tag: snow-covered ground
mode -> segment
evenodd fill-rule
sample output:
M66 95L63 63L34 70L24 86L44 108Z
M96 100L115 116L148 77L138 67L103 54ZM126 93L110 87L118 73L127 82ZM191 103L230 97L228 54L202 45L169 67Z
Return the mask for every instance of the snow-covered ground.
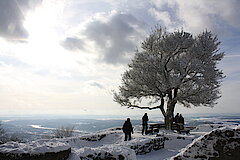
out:
M133 146L134 146L136 151L137 149L140 153L143 149L143 146L145 147L144 149L147 150L152 147L147 148L144 144L150 144L153 142L162 144L163 143L164 143L163 137L156 137L156 135L149 135L145 136L141 135L141 131L139 126L135 126L135 128L133 136L131 141L124 141L124 136L122 130L117 129L109 129L86 135L79 137L75 137L64 139L63 141L67 142L71 145L73 153L70 156L68 160L79 160L79 156L85 157L88 155L101 154L99 155L109 154L109 153L115 156L123 155L126 158L130 160L137 160L135 152L129 148Z
M150 153L143 155L139 155L137 156L137 160L161 160L168 159L173 156L180 152L179 151L190 143L191 143L194 138L196 138L196 136L194 135L179 135L178 133L170 132L165 133L163 130L163 132L165 137L167 137L167 140L165 140L165 144L164 148L157 151L154 151Z
M80 157L92 157L97 156L101 157L108 156L120 159L123 157L127 160L167 160L183 151L185 147L208 133L213 130L226 126L222 124L203 124L196 127L196 128L190 131L190 134L180 134L173 131L160 130L160 132L156 135L141 135L141 126L134 126L134 133L131 141L124 141L124 136L122 132L119 128L112 128L81 136L61 139L43 140L39 140L32 143L26 144L21 144L13 142L6 143L6 144L0 146L1 152L24 153L37 153L61 151L61 149L67 149L70 147L72 148L72 152L67 160L80 160ZM158 150L153 150L149 153L143 154L135 154L136 150L143 150L144 147L148 151L147 145L153 148L151 145L155 145L153 143L161 144L165 138L164 147ZM135 149L129 149L135 146Z
M185 148L188 144L192 143L193 140L215 129L223 126L224 125L216 124L205 124L197 126L195 129L194 129L190 131L190 134L180 134L173 132L169 131L167 132L164 130L160 131L159 135L160 133L168 139L165 142L165 146L163 149L156 151L154 151L145 155L139 155L137 156L137 160L167 160L181 152L181 150Z
M184 148L197 138L213 130L214 129L223 127L223 125L221 124L204 124L196 127L195 129L191 130L190 134L179 134L175 132L163 130L160 131L158 135L166 137L165 144L164 148L142 155L136 155L137 160L167 160L181 152ZM78 155L81 153L82 155L85 150L86 154L88 152L92 152L91 147L94 148L96 152L106 152L106 150L110 150L117 146L117 145L122 144L124 143L123 139L123 135L121 131L118 131L117 133L104 137L103 139L97 142L93 143L92 142L85 144L80 145L82 146L74 146L73 152L70 156L68 160L80 160ZM135 126L135 130L133 136L132 143L134 143L142 139L146 139L154 137L156 137L156 135L149 135L145 136L141 135L141 129L139 126ZM122 152L126 151L130 152L126 148L122 147ZM128 159L130 160L134 160L135 158L133 157L132 157ZM108 131L106 130L101 132L103 133L107 133ZM86 145L87 149L81 149L79 148L84 148ZM106 144L108 144L108 147L106 147ZM114 149L117 150L119 149Z

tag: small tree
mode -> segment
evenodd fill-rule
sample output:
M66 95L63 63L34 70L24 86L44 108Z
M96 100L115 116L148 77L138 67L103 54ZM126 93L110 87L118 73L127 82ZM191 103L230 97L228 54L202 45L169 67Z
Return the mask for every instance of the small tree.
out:
M74 130L74 126L72 127L63 127L59 128L54 131L54 137L58 138L71 137L73 136Z
M122 84L119 88L119 92L114 94L114 101L118 102L121 106L126 106L130 108L149 109L160 109L165 119L166 128L171 130L171 125L173 121L174 111L177 102L187 107L194 106L206 106L213 107L220 95L219 88L223 78L224 78L222 71L216 68L216 64L223 58L224 53L219 52L218 47L220 43L217 38L210 31L204 31L195 37L191 34L183 31L183 30L170 33L158 26L141 45L142 51L137 51L132 61L122 76ZM148 106L141 106L142 99L148 99Z

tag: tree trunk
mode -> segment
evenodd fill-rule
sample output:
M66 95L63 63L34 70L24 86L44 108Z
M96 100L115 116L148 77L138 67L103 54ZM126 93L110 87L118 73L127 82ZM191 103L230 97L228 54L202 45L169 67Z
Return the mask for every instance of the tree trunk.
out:
M174 118L174 111L176 102L172 101L169 101L167 104L167 108L165 116L165 125L167 130L171 130Z
M165 120L165 125L167 130L171 130L173 121L172 117L171 117L168 115L166 115Z

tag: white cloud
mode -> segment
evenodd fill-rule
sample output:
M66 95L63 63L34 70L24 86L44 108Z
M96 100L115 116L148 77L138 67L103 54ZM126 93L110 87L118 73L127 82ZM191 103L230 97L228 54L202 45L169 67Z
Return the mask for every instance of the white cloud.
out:
M207 28L215 32L215 33L228 32L228 27L233 27L238 30L240 30L240 20L239 20L240 10L239 12L240 1L234 0L225 1L211 0L212 1L206 0L199 1L197 0L186 1L178 0L169 0L171 1L163 0L151 1L159 10L163 10L169 12L169 14L174 14L181 25L185 29L195 33L198 33ZM166 15L159 15L155 14L157 19L165 19Z
M150 14L152 14L157 20L161 20L164 24L167 28L172 22L171 23L171 18L169 14L169 12L163 11L158 11L154 8L150 8L149 10Z
M61 44L64 48L75 51L78 50L84 50L84 48L86 44L83 42L85 41L77 37L68 37L63 41L62 40Z
M69 42L69 38L65 39L64 44L65 48L73 48L70 46L74 45L76 49L77 48L82 49L82 43L87 44L90 40L90 42L94 42L94 52L98 54L100 60L111 64L126 63L133 54L136 48L140 43L144 36L145 36L144 23L140 21L130 14L122 13L118 13L117 11L113 11L110 13L99 13L94 16L89 22L85 24L85 29L79 31L78 36L86 37L83 39L79 39L71 37L70 39L74 39L74 41Z

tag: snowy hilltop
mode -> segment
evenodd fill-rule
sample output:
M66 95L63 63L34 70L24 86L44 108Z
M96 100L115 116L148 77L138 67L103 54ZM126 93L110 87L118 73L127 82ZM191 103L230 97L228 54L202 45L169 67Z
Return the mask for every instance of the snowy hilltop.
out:
M121 128L113 128L104 130L97 132L76 137L72 137L59 139L51 139L39 140L26 143L9 142L0 146L0 159L5 160L7 156L14 157L15 154L17 158L11 158L14 159L23 160L25 159L20 157L35 157L35 160L57 160L61 159L70 160L102 160L106 159L117 160L148 160L177 159L196 159L197 156L200 159L207 159L210 157L216 157L216 158L222 154L222 150L226 153L233 153L224 151L237 150L239 155L240 141L240 127L226 127L220 124L205 124L198 126L194 129L190 131L190 134L180 134L173 131L160 130L158 134L148 135L141 135L141 126L134 126L134 133L131 141L124 141L124 137ZM219 145L224 143L226 145L219 147ZM8 160L12 160L9 157Z

